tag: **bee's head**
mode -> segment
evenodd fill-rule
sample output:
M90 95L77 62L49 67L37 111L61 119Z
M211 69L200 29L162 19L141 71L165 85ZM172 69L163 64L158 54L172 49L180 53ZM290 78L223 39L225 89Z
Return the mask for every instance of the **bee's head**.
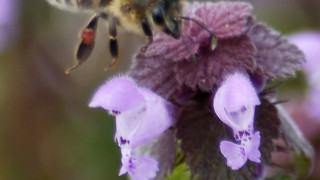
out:
M154 6L151 13L154 24L161 28L163 32L177 39L180 37L181 31L181 17L180 19L182 9L179 0L162 0Z

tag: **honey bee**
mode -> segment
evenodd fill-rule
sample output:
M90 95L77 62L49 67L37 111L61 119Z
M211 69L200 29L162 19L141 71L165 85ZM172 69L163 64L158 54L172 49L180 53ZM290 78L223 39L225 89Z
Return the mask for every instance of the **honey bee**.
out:
M117 26L121 26L128 30L138 34L145 34L149 41L149 43L141 49L145 51L147 47L153 40L153 30L157 29L176 39L177 39L181 36L182 16L181 16L183 8L183 0L46 0L51 4L59 8L74 11L90 11L95 13L87 25L83 29L81 35L81 41L76 50L76 60L73 66L67 69L66 72L68 74L79 66L88 59L94 47L97 27L99 19L107 20L109 24L109 45L112 61L106 68L107 70L114 65L118 59L119 53L117 38Z

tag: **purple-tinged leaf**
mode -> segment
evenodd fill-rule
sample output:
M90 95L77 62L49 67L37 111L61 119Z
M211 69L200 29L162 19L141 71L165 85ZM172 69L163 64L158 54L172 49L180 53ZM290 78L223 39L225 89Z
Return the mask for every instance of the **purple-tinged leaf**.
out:
M257 55L256 53L255 59L257 63L258 68L260 68L268 81L269 80L280 78L286 78L294 76L296 71L301 69L301 66L305 59L303 53L294 45L289 43L288 40L283 37L279 33L263 24L255 24L251 29L248 34L252 40L257 50Z
M175 63L168 59L166 59L160 56L146 57L143 53L139 53L136 57L133 65L129 74L135 79L138 84L142 86L150 89L167 99L170 99L174 94L178 92L180 87L177 81L173 70ZM149 47L148 50L149 52Z
M255 62L253 58L255 52L255 48L251 42L250 38L245 35L238 38L235 38L223 40L219 40L215 49L211 51L210 46L206 47L208 48L202 47L195 61L180 61L176 66L175 70L178 81L179 82L188 86L194 90L198 88L204 91L210 92L214 86L220 83L226 75L230 74L234 72L252 72L255 68Z
M213 32L215 36L219 39L238 37L246 33L250 29L253 18L251 14L252 7L250 4L242 2L222 2L214 3L210 2L204 3L195 2L186 4L184 15L186 17L194 19ZM163 33L155 33L153 43L149 45L147 52L140 52L148 58L155 57L161 57L165 59L170 59L175 61L179 61L187 59L190 59L190 55L198 53L203 42L211 41L211 36L206 29L191 21L184 20L183 23L182 35L191 52L189 52L182 38L178 39L177 40Z

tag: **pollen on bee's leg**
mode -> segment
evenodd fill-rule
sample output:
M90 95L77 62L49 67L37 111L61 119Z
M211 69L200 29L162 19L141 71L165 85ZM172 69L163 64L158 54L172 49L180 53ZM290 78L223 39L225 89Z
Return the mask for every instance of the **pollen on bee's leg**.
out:
M73 66L69 68L65 71L66 74L70 74L71 72L72 71L79 67L80 65L88 59L93 50L95 43L95 38L98 20L99 19L99 15L94 15L82 32L81 37L81 41L76 49L75 62Z
M88 29L85 29L82 33L82 37L81 35L82 41L83 43L88 45L89 44L93 43L93 42L95 38L95 31L92 29L86 28Z

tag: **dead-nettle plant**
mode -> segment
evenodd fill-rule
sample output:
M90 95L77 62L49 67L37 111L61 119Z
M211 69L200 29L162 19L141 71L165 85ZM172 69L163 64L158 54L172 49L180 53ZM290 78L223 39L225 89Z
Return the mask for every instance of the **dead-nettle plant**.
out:
M256 22L254 17L251 13L252 5L242 2L233 2L203 3L195 2L186 4L184 16L194 20L184 20L180 39L175 39L163 33L155 33L154 40L148 47L146 51L140 51L135 57L131 70L125 75L113 78L100 87L93 97L89 107L102 107L115 116L116 124L116 131L115 140L121 149L122 157L122 165L119 175L128 173L131 179L159 179L181 177L200 179L250 179L259 178L265 175L264 171L267 166L276 167L271 160L271 153L281 150L287 152L292 151L295 159L302 160L311 167L313 151L294 124L277 103L272 94L275 90L269 87L270 82L276 79L284 79L293 77L304 61L304 55L297 47L291 44L277 32L263 23ZM307 174L307 168L297 166L297 177L300 178ZM286 144L280 147L273 141L282 139Z

